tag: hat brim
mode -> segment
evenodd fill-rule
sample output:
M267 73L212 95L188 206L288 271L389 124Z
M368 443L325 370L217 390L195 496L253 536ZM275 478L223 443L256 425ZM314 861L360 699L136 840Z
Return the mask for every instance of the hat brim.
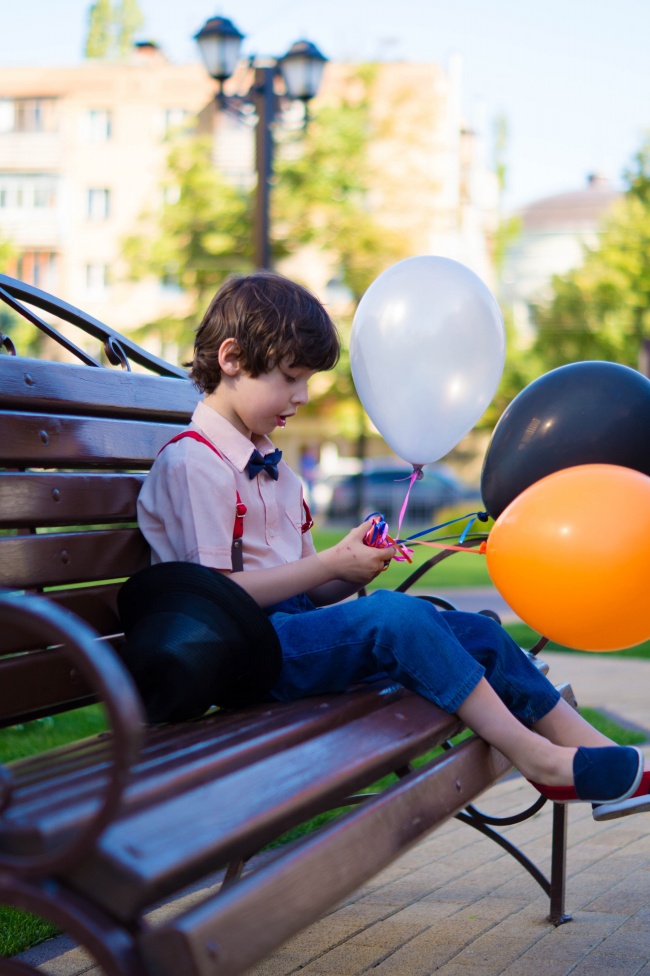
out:
M197 717L212 705L235 707L263 700L279 676L282 656L278 637L267 616L248 593L222 573L201 565L177 561L157 564L139 572L125 582L118 595L118 608L125 635L125 642L119 650L138 687L150 722L177 721Z

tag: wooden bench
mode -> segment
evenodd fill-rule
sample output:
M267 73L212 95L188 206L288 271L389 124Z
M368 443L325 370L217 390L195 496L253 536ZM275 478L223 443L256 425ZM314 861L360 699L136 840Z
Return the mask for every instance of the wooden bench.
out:
M564 922L566 808L554 806L550 881L471 804L510 769L506 759L475 736L452 745L461 723L420 697L388 682L310 700L209 713L199 720L172 726L145 727L140 699L114 648L122 638L115 597L122 581L149 563L149 551L135 524L135 502L146 471L161 445L188 423L197 396L182 370L159 360L78 310L15 280L0 275L0 298L79 363L20 357L6 335L0 357L0 726L8 727L101 701L110 731L0 769L0 901L47 917L86 947L109 976L238 975L339 902L436 827L455 815L496 840L525 866L550 897L550 919ZM157 926L144 920L149 908L222 869L226 872L219 892ZM250 856L317 813L345 806L351 810L300 841L279 847L254 870L243 869ZM441 743L446 751L417 769L413 761ZM377 793L360 793L391 772L395 783ZM545 801L541 798L507 824L533 816ZM81 329L81 338L70 339L70 325ZM129 361L150 371L130 372ZM101 348L112 365L99 361Z

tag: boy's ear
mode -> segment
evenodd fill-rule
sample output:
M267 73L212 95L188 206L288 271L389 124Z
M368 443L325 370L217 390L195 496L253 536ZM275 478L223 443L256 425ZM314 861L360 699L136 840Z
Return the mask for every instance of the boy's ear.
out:
M223 341L219 349L218 358L219 365L223 373L228 376L236 376L240 370L240 365L239 361L241 353L240 347L234 338L229 338Z

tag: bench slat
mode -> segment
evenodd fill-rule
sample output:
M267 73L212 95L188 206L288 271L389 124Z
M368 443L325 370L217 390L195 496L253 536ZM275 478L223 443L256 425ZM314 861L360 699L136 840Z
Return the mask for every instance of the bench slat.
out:
M501 754L474 737L459 745L452 760L447 755L390 787L379 796L289 850L270 863L182 915L143 935L141 945L151 970L159 976L175 976L188 968L188 956L194 976L234 976L248 969L366 882L429 832L455 814L512 768Z
M131 812L165 797L262 759L381 708L404 696L401 686L378 682L372 688L335 696L326 696L290 703L272 703L235 712L220 710L199 721L150 729L139 759L133 770L133 779L124 796L124 812ZM9 764L14 781L20 787L20 802L13 802L5 823L13 823L12 829L5 835L4 844L25 844L19 838L28 834L32 848L46 850L54 842L59 826L51 827L47 818L61 809L68 810L68 830L83 819L83 805L96 788L96 736L83 741ZM83 772L70 783L68 776L68 758L74 757L75 771L80 765L77 759L82 758Z
M38 410L51 412L100 414L104 416L151 419L187 425L199 397L197 392L189 381L124 371L120 369L102 369L76 364L49 362L22 357L0 356L0 406L16 410Z
M75 888L93 894L106 909L123 919L197 878L239 857L245 858L293 826L323 810L341 803L349 793L367 786L439 743L458 723L428 701L407 693L399 700L367 715L263 758L263 764L253 762L117 821L107 829L93 852L67 878Z
M0 537L0 586L12 589L30 589L106 579L113 580L127 577L150 564L150 554L146 543L138 528L120 528L113 530L99 530L95 532L68 532L23 536Z
M136 521L136 501L145 475L74 473L6 473L0 473L0 526L22 527L97 524L108 522Z
M47 597L53 602L66 609L92 626L99 635L104 637L120 634L122 629L118 617L116 604L117 594L122 584L120 582L94 586L75 587L69 590L59 590L47 593ZM17 623L11 630L6 629L0 630L0 655L13 654L35 649L33 634Z
M0 728L32 720L60 710L56 703L67 702L67 708L79 707L94 700L81 676L71 667L69 659L64 653L55 649L0 660ZM36 672L39 680L33 680Z
M162 446L183 428L177 425L68 415L55 416L41 413L15 414L0 410L0 427L2 434L0 441L0 464L8 467L27 466L49 468L58 466L69 467L85 465L97 468L148 468Z

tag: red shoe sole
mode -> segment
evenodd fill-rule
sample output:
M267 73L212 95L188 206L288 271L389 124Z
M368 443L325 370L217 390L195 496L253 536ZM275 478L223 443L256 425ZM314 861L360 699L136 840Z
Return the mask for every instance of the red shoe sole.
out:
M530 781L533 786L544 796L551 801L559 803L582 802L577 795L574 786L547 786ZM642 775L641 781L639 786L632 796L636 797L645 795L650 793L650 770L645 770Z

